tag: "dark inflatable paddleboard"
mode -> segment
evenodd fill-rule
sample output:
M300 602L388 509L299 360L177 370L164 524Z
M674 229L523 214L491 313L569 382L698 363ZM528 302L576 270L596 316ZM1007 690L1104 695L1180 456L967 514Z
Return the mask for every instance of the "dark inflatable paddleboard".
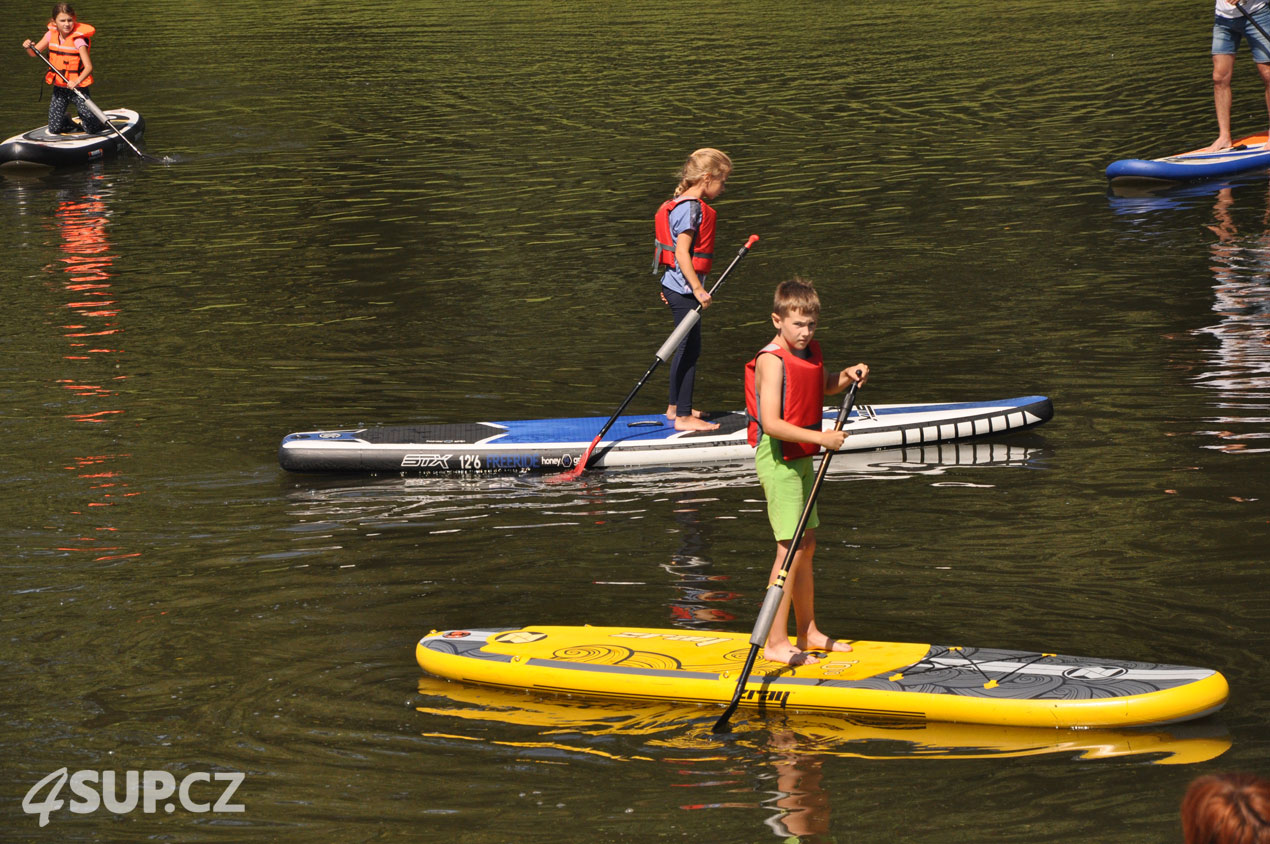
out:
M40 167L50 168L81 165L115 156L127 145L118 135L106 127L99 133L76 132L65 134L53 134L46 125L9 138L0 145L0 168ZM128 109L112 109L104 112L111 123L122 135L135 144L141 141L146 123L140 114Z

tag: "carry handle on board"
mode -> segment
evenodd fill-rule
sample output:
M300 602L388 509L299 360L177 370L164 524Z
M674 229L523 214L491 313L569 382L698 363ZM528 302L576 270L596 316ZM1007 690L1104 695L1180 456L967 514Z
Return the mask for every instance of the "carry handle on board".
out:
M86 95L77 88L71 87L70 81L39 51L31 48L32 52L42 60L66 85L77 96L80 103L99 121L114 132L140 157L144 160L161 163L161 159L145 154L115 127L102 110Z

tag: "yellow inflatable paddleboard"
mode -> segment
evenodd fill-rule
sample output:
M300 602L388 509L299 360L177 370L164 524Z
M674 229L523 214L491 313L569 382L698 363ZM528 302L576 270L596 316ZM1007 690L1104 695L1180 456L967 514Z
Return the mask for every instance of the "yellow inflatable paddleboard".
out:
M945 722L1056 728L1109 728L1160 725L1204 717L1222 708L1228 696L1228 683L1220 673L1209 669L1027 652L907 643L855 641L850 653L824 653L817 664L794 667L759 659L746 682L740 705L770 711L787 710L895 723ZM724 705L730 701L750 647L747 634L642 628L534 626L530 627L433 631L417 642L418 665L434 676L490 686L609 699Z
M1085 760L1127 758L1165 765L1197 763L1212 760L1229 750L1232 741L1225 727L1216 720L1150 728L1094 729L1007 726L903 721L791 712L776 714L767 712L762 729L749 732L760 748L782 753L813 747L815 755L870 759L976 759L1026 757L1049 754L1066 754ZM515 738L495 743L568 752L610 754L615 749L605 742L598 746L588 738L631 737L642 752L616 757L624 761L649 761L679 758L701 759L701 753L718 752L719 741L709 728L715 714L689 704L582 699L459 683L423 674L418 681L418 693L425 698L416 711L452 722L451 731L469 723L478 727L469 733L427 732L423 735L492 741L484 725L493 722L527 728L535 732L535 739Z

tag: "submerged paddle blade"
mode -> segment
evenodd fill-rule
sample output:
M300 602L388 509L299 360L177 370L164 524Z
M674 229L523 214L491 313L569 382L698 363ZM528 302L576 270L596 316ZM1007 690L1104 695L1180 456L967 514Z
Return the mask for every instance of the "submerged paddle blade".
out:
M712 727L712 733L717 734L729 732L729 722L731 717L737 709L744 690L745 683L749 676L755 662L758 651L758 646L752 644L741 672L731 700L721 716Z
M588 461L604 432L603 430L590 444L576 465L571 469L564 472L548 476L544 478L545 482L550 483L557 483L570 481L575 479L581 475L585 470Z

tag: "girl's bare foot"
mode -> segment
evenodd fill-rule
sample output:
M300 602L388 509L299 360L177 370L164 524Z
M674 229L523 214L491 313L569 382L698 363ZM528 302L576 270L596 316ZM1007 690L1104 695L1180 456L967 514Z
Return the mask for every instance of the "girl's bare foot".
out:
M796 666L816 664L819 660L816 656L797 648L787 641L778 645L768 645L763 648L763 658L770 661Z
M798 647L808 651L849 652L853 650L852 646L844 641L838 640L817 631L808 635L805 640L799 640Z
M666 413L666 419L674 421L677 417L677 407L669 404ZM694 409L691 415L697 418L702 418L703 415L701 411Z
M696 416L675 416L674 428L678 431L710 431L719 429L719 424L705 421Z

